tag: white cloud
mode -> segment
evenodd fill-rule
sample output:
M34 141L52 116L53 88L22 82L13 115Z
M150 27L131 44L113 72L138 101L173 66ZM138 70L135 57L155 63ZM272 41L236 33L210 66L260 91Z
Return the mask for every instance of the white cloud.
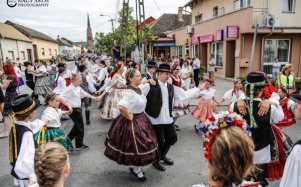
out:
M111 32L111 23L106 21L111 18L107 17L101 17L100 14L109 15L112 17L117 14L116 10L117 2L120 1L118 12L121 8L123 0L49 0L49 7L43 7L36 8L28 7L24 8L18 7L11 8L6 5L6 0L1 0L0 5L0 22L4 22L7 20L18 23L25 26L39 31L51 36L54 40L59 35L62 37L66 37L74 41L86 40L87 17L87 13L89 13L90 21L92 28L105 22L106 23L92 30L94 37L96 32ZM156 0L157 3L162 13L178 13L178 6L183 6L189 0ZM145 0L145 13L146 19L151 16L157 19L161 15L154 1L155 0ZM135 9L135 0L129 0L130 6ZM74 34L83 32L82 34L74 35ZM133 16L136 17L135 11Z

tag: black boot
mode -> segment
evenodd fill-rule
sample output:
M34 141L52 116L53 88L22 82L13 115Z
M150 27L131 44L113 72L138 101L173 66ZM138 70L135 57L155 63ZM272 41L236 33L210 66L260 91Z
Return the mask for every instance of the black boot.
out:
M85 111L86 117L86 121L87 125L90 125L90 111Z

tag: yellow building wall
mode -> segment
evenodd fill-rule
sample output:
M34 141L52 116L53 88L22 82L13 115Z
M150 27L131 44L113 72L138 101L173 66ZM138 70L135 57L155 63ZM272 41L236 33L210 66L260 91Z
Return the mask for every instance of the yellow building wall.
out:
M48 41L38 39L34 38L36 39L33 39L33 44L38 46L37 47L38 59L45 59L43 60L51 59L53 55L54 56L55 56L59 54L59 50L58 43L56 43ZM44 50L44 55L42 55L42 47ZM51 54L49 53L49 49L51 49ZM55 52L56 49L56 54Z

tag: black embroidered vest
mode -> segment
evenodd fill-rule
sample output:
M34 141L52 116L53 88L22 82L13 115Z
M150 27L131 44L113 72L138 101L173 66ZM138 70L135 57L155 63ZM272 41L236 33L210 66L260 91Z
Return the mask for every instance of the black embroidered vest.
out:
M152 78L147 72L146 76L147 80L152 79Z
M81 74L82 80L82 84L80 86L85 92L89 93L88 84L87 80L86 75L81 73L80 76Z
M260 101L253 101L253 114L258 127L259 128L251 128L252 136L255 146L255 151L261 150L270 144L272 144L275 140L275 138L270 124L271 106L267 114L263 116L259 116L258 113L259 109L258 104L259 106ZM234 106L234 112L235 112L242 115L244 119L247 120L247 123L250 124L250 117L248 113L245 115L243 115L239 112L237 105L237 103L235 103Z
M21 125L15 124L16 129L16 133L17 149L17 155L19 155L20 149L22 142L22 140L24 133L29 131L32 132L32 130L25 126ZM13 162L10 163L12 166L13 167L11 171L11 175L15 178L19 180L30 180L27 178L19 178L19 176L15 173L14 168L15 170L15 165L17 160L15 158L15 149L14 140L12 145L9 146L12 146ZM13 132L12 128L10 133L11 133L10 137L15 138ZM34 137L32 137L34 141L35 144L35 148L38 148L38 146L35 140L34 139ZM11 143L11 141L8 142Z
M162 101L163 103L162 97L162 93L161 88L158 82L158 80L156 80L156 85L154 86L150 84L150 90L147 96L146 95L147 101L147 103L145 111L148 115L154 118L156 118L159 116L162 106ZM172 117L172 104L174 96L174 89L172 84L167 83L168 96L170 97L168 98L169 104L169 109L170 117Z

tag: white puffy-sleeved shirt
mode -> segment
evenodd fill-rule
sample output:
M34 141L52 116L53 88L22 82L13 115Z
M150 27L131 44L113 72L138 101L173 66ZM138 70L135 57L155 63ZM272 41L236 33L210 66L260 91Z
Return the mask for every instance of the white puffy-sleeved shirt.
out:
M39 66L37 70L37 71L41 71L40 72L39 74L33 73L32 72L33 75L38 77L43 76L45 76L47 71L46 67L43 65L44 66Z
M290 99L289 99L287 103L287 108L291 110L292 112L294 110L295 102Z
M66 81L63 77L59 76L56 81L56 86L54 90L52 91L57 94L61 94L64 90L65 88L66 90Z
M224 94L223 99L224 99L232 103L237 101L238 98L243 94L244 94L242 90L236 90L232 89L228 91Z
M56 128L61 127L60 119L62 115L62 111L61 109L57 109L52 107L47 107L44 111L42 115L42 119L45 118L49 120L47 126L48 127Z
M101 82L107 78L108 76L107 67L104 67L100 69L99 74L97 79Z
M124 70L122 74L122 75L125 79L125 77L127 71L127 67L124 66Z
M17 76L18 77L22 77L22 74L24 77L25 74L18 68L20 67L15 66L14 69Z
M142 113L145 109L147 101L146 97L143 93L140 95L134 91L130 89L126 89L122 94L123 95L122 99L118 102L118 106L122 106L128 109L129 113L136 114Z
M77 87L75 86L71 83L60 95L60 97L64 99L72 108L81 108L81 98L83 98L87 96L88 95L81 87Z
M14 170L17 175L21 178L28 178L33 181L37 182L37 178L34 171L34 163L35 145L33 137L33 133L34 134L40 131L45 124L43 121L39 120L35 120L32 122L30 122L18 121L16 119L15 124L25 126L32 130L32 132L28 131L23 134L22 141L20 148L20 151L18 157L16 161ZM27 183L27 181L18 181L20 180L14 178L14 185L19 185L22 187L26 187Z
M180 87L183 88L185 85L186 87L185 81L181 78L179 76L175 77L173 75L173 77L178 83L180 80L178 79L181 79L181 85ZM168 79L168 83L173 84L172 82L172 78L171 77ZM171 76L172 76L172 75L171 74ZM174 84L174 86L175 86L175 85Z
M269 100L276 103L277 105L277 107L273 105L271 105L270 123L272 124L276 124L284 118L284 114L282 108L279 104L279 98L278 94L273 93ZM260 150L254 152L254 163L257 164L262 164L269 163L271 159L270 150L270 145L269 145L264 148ZM232 103L229 110L232 112L234 111L234 104L236 103ZM259 98L254 98L254 101L263 101ZM277 97L278 95L278 99L277 101Z
M72 72L70 70L66 69L65 74L64 73L63 78L66 78L64 79L69 78L71 79L72 75Z
M212 99L215 95L215 91L217 90L210 88L209 89L205 89L200 91L199 94L201 96L203 97L201 98L208 99Z
M287 158L283 174L280 185L280 187L300 187L301 185L301 145L297 144L298 145L295 145L288 158Z
M146 114L148 118L151 122L153 125L166 124L170 124L173 122L173 118L171 116L170 118L169 109L169 97L167 85L167 82L164 83L159 80L158 81L159 85L161 89L162 95L162 108L161 108L159 116L156 118L154 118ZM186 91L183 90L183 89L176 86L172 86L174 87L174 99L177 99L181 101L187 100L191 98L196 97L198 96L200 91L198 87L193 88ZM145 95L146 97L149 92L150 88L150 84L146 84L140 89L142 90L144 95Z

